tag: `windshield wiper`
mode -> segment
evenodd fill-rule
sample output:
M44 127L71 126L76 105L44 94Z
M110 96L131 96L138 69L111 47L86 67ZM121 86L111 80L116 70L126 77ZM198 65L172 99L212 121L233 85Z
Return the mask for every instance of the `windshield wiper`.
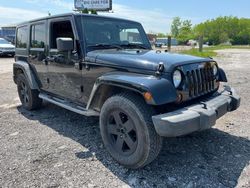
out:
M148 49L148 48L140 44L133 43L129 43L127 44L121 44L121 46L131 47L143 49Z
M100 44L90 45L87 47L94 47L98 48L102 47L107 49L114 48L119 49L123 49L121 46L113 44L112 44L98 43Z

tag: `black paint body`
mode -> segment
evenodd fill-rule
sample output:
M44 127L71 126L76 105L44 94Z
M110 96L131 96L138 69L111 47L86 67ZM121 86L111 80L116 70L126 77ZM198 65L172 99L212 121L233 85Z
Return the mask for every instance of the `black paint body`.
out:
M82 106L91 107L99 88L103 85L113 86L135 91L142 94L148 90L153 96L153 101L149 104L154 105L162 105L178 101L178 95L182 93L182 101L186 101L207 94L215 92L217 89L218 78L206 75L206 79L210 79L209 83L214 84L211 88L207 90L191 97L190 92L201 89L203 83L198 83L198 77L202 78L202 74L190 76L194 81L188 81L188 72L210 66L211 62L214 63L213 59L195 57L191 56L159 52L152 50L149 41L147 49L102 49L90 51L86 50L86 43L81 23L77 20L87 17L91 17L98 18L99 16L76 14L64 14L66 15L53 16L20 24L18 27L28 26L28 36L31 35L30 30L31 26L38 23L44 23L46 26L46 43L42 49L31 48L30 43L30 37L28 37L27 48L16 48L16 62L21 62L28 63L34 78L39 88L33 88L51 94L64 99L67 99ZM74 50L71 54L58 52L56 49L50 48L50 24L56 21L64 21L69 20L73 29ZM178 69L183 72L184 80L182 86L176 89L173 84L172 77L174 69ZM157 75L157 70L160 63L164 65L164 71ZM104 18L117 20L113 18ZM194 82L197 82L196 86Z

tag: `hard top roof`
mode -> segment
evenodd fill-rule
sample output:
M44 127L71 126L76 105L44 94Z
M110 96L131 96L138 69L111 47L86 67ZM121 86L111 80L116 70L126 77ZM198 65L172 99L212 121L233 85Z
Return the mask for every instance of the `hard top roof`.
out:
M104 18L112 19L116 20L127 21L131 22L140 23L135 21L125 19L112 17L108 16L95 15L91 14L87 14L72 12L73 13L68 13L55 15L44 17L28 21L24 22L21 23L17 25L17 27L20 26L30 23L44 20L48 19L52 19L57 18L71 16L82 16L89 17Z

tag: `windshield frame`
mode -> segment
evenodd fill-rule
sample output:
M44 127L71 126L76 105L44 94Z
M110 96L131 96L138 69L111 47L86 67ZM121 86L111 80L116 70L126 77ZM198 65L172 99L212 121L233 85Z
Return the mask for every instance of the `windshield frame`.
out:
M146 50L152 50L152 47L150 43L146 33L144 29L140 23L132 21L120 19L115 18L98 16L86 15L78 15L76 18L76 22L78 29L78 34L81 41L79 42L83 43L85 54L91 51L98 50L112 49L121 50L115 47L117 45L121 47L121 49L142 49L144 48L132 48L132 46L125 47L127 46L121 43L120 44L114 43L107 43L111 46L109 47L102 47L103 43L99 43L97 44L97 46L87 44L84 23L87 19L91 20L92 19L99 19L105 21L113 21L117 23L123 23L134 24L138 30L139 32L143 43L138 43L141 45L146 48L144 49ZM128 43L131 44L137 44L135 43ZM101 44L102 45L98 45L99 44Z

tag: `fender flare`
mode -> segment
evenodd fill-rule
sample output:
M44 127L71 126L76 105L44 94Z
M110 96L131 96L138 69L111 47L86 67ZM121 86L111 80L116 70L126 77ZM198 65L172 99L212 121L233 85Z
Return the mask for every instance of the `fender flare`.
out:
M227 82L228 81L227 78L226 74L222 68L219 68L218 73L218 80L221 82Z
M39 86L31 69L28 63L24 61L16 61L13 65L13 77L15 84L16 82L17 74L17 70L20 69L21 69L28 81L31 89L35 89L39 90Z
M145 92L149 92L152 94L153 98L152 102L147 104L154 105L161 105L176 101L177 95L176 90L173 85L170 81L164 78L159 78L154 76L131 73L117 72L113 72L111 73L105 74L98 78L93 88L87 105L87 109L90 107L93 100L98 89L101 85L105 85L116 86L137 92L141 94L142 96Z

